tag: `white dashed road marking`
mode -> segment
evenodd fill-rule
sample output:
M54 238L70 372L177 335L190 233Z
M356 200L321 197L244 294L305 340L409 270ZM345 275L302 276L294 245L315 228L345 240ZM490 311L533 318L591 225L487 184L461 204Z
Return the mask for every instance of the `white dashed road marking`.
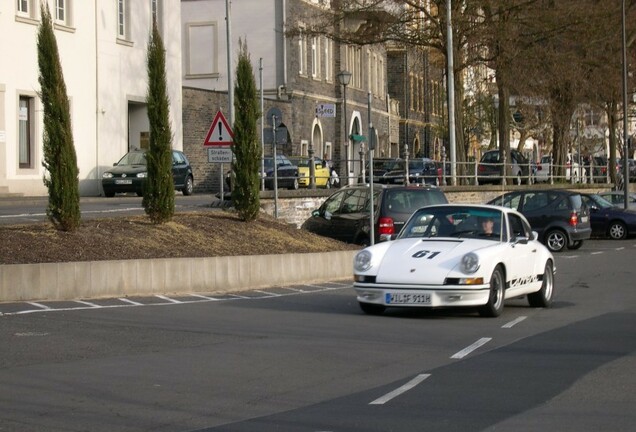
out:
M464 349L451 356L451 358L456 359L460 359L466 356L475 350L492 340L492 338L482 338L477 341L471 345Z
M503 325L502 328L511 328L515 325L521 322L527 318L526 316L520 316L514 320Z
M410 390L430 376L430 374L420 374L407 383L393 391L369 403L371 405L381 405L402 394L409 390Z

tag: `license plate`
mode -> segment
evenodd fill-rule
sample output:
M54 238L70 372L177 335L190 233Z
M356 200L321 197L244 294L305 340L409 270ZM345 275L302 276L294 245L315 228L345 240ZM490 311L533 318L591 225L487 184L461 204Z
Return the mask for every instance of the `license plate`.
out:
M409 293L402 292L398 293L386 293L385 298L387 304L419 304L426 305L431 303L431 294L427 293Z
M118 179L120 180L115 180L115 184L121 184L128 185L132 184L132 179Z
M583 223L587 223L588 221L588 217L586 216L582 216L581 218L581 222Z

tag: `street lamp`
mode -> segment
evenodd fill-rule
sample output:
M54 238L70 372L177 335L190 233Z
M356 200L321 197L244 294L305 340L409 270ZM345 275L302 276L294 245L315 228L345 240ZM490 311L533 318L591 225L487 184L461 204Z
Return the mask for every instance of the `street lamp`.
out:
M344 124L345 136L344 134L345 158L346 184L349 184L349 144L347 118L347 96L346 89L350 82L352 74L351 72L345 70L338 72L337 77L339 82L343 87L343 108Z

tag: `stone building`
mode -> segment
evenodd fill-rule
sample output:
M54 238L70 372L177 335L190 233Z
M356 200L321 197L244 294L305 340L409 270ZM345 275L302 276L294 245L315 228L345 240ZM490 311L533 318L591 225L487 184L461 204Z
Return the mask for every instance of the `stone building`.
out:
M329 6L318 0L246 0L231 3L230 18L230 45L227 36L225 0L182 0L183 103L184 149L190 158L195 171L195 190L218 191L222 177L221 169L226 170L230 167L208 163L203 141L216 112L221 109L227 117L232 117L228 99L228 48L231 54L232 75L236 61L239 38L247 43L258 89L262 79L263 108L264 114L274 107L282 113L282 122L286 129L285 140L277 145L276 150L288 156L308 156L311 152L318 157L325 157L333 161L341 176L350 176L352 180L359 176L362 166L360 158L366 156L370 114L378 145L378 151L386 154L396 136L391 133L391 102L387 93L386 70L386 54L383 46L364 47L341 45L326 36L301 35L293 37L287 36L288 24L300 16L311 16L310 12L329 13ZM345 70L352 74L346 89L346 114L344 96L345 88L339 81L338 73ZM272 144L265 138L264 155L272 155ZM318 106L333 108L317 114ZM269 119L265 119L265 129L269 128Z

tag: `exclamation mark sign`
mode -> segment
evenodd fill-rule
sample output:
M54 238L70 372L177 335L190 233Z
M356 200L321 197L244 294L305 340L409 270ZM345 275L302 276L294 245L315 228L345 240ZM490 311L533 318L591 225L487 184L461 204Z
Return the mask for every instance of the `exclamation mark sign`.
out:
M223 141L222 136L222 126L221 122L218 123L219 135L219 141Z

